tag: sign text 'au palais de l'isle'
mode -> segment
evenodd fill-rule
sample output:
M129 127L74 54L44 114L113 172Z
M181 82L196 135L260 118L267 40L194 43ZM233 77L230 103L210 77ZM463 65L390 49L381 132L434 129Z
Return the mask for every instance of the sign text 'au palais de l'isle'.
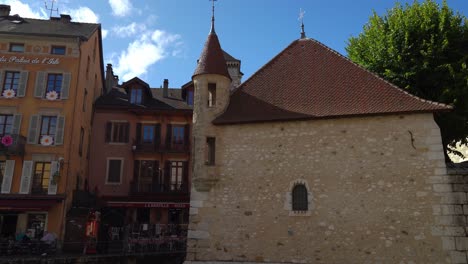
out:
M39 64L56 65L60 64L60 62L59 58L47 58L49 57L41 58L29 58L22 56L21 57L15 56L0 56L0 63L8 63L29 64Z

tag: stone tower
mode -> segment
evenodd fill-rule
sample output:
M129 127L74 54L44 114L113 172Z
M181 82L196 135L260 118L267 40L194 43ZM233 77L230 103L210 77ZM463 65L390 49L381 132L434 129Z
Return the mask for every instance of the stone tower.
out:
M191 202L202 204L207 196L209 191L219 179L218 168L216 164L216 145L221 146L222 140L219 136L221 132L219 127L214 126L212 122L217 116L224 112L229 103L231 80L227 67L225 58L219 42L218 37L214 29L214 18L212 18L211 29L201 54L196 68L192 78L195 90L194 95L193 124L193 144L192 155L193 167L191 197ZM209 238L209 233L207 225L201 227L200 223L204 223L206 219L199 221L196 216L198 208L193 208L191 211L190 229L188 237L189 248L196 248L198 243L203 243L202 241ZM193 254L188 253L187 260L193 260Z

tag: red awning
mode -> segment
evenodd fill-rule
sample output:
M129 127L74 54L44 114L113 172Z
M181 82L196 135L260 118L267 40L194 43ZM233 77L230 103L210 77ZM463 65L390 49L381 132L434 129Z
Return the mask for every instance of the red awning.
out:
M115 201L108 201L106 206L113 207L126 207L147 208L189 208L191 204L187 203L181 203L161 202L135 202Z
M64 199L64 195L42 195L38 196L30 195L6 194L2 194L0 197L0 211L46 211L55 205L59 203Z

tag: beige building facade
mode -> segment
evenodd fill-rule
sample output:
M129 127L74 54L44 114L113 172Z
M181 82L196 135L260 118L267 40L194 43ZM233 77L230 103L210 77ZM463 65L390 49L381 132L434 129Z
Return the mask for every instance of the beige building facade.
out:
M190 216L186 263L467 263L466 217L464 209L467 201L463 176L447 174L439 128L434 121L433 114L440 111L449 111L450 107L415 97L370 73L317 41L304 37L295 41L231 93L229 89L231 79L226 68L221 67L223 60L218 38L212 27L193 77L195 92L193 123L193 167Z

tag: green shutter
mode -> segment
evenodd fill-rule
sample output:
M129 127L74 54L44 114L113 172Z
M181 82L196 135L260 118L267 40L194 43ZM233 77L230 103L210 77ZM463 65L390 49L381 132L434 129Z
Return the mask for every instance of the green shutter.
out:
M28 79L28 71L21 71L20 76L17 93L16 97L24 97L26 92L27 83Z
M63 99L68 99L69 95L70 87L71 77L71 73L64 73L63 76L62 82L61 93L60 98Z
M17 114L13 116L13 126L11 132L11 134L16 135L18 134L19 136L20 132L21 122L22 116L21 114Z
M5 165L5 172L2 183L1 188L1 194L10 193L11 189L12 180L14 171L15 161L16 160L6 160Z
M21 180L20 189L19 193L22 194L27 194L30 192L31 186L32 175L33 167L33 161L25 161L24 160L23 165Z
M48 194L55 195L57 192L57 188L58 182L53 180L55 174L60 171L59 164L57 161L52 161L51 164L50 178L49 183L48 190Z
M46 76L47 76L46 72L37 72L36 76L36 80L34 93L34 97L41 98L42 98L45 96L46 84Z
M29 127L28 131L27 142L29 144L36 144L38 143L39 129L40 124L39 120L40 116L38 115L32 115L30 119Z
M63 116L58 116L57 121L57 126L55 140L55 145L63 145L64 141L64 133L65 117Z

